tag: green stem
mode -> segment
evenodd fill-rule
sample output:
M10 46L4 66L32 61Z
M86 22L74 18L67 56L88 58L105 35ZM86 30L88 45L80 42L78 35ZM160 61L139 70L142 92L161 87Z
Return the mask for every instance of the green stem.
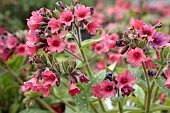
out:
M147 84L148 88L148 91L150 87L148 74L147 73L146 68L144 64L144 62L142 62L142 66L144 71Z
M154 103L155 102L158 91L159 87L157 85L155 91L152 102Z
M86 64L85 67L87 71L87 72L91 78L92 74L91 69L89 63L87 59L84 51L82 47L81 49L82 45L81 47L81 37L80 28L77 26L76 25L77 35L78 40L78 44L80 51L81 55L83 59Z
M147 103L145 111L145 113L149 113L150 112L150 108L151 98L152 92L155 85L155 82L153 81L149 90L148 89L148 93L147 97L148 95L147 99ZM158 71L155 78L156 80L158 78L161 72L164 67L165 66L161 66Z
M6 64L5 63L5 67L9 70L8 71L14 78L15 76L15 78L19 84L22 84L20 85L24 84L23 80L19 78L21 77L17 76L15 72ZM45 108L50 111L50 112L55 113L55 112L46 102L39 98L35 99Z
M66 101L55 95L53 91L52 92L53 96L59 100L71 109L75 112L77 111L75 108Z
M63 50L65 51L73 56L83 62L85 61L79 57L78 56L74 54L70 51L66 49Z
M91 107L95 113L98 113L97 109L95 108L91 102L89 102L89 103Z
M50 112L55 113L55 111L44 101L38 97L38 98L35 99L42 105L42 106L50 111Z
M100 100L102 99L98 99L100 105L103 112L106 112L105 108L102 101Z
M121 101L118 102L119 112L122 113L123 113L123 110ZM117 92L118 90L118 97L120 97L120 92L118 88Z

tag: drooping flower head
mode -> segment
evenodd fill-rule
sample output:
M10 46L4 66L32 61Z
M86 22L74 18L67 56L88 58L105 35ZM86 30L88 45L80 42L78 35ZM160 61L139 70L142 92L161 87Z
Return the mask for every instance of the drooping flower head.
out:
M60 21L66 25L66 26L70 26L71 24L74 20L74 15L71 14L73 13L69 10L64 11L66 12L61 12L60 15Z
M169 41L167 37L164 37L164 34L160 32L158 32L152 37L153 41L151 43L152 46L157 49L158 48L161 46L165 46L168 42Z
M89 18L91 13L90 8L91 7L86 7L83 5L78 5L77 9L76 7L74 13L74 14L77 18L77 21L83 21L81 20L85 19Z
M52 86L55 85L58 80L56 76L53 72L49 70L45 70L41 75L43 80L44 80L44 84Z
M48 23L48 26L51 28L51 32L54 33L54 32L58 33L58 31L60 28L62 24L60 21L61 20L56 20L54 17L52 18L51 19Z
M55 51L59 52L62 52L64 49L64 45L65 47L64 41L57 35L53 35L52 38L47 38L47 42L49 46L48 48L50 51L51 52L57 52Z
M100 25L96 22L95 21L91 22L88 22L87 25L87 31L91 34L93 35L96 34L96 30L99 30L100 29Z
M115 80L118 81L117 87L120 89L127 85L130 87L132 87L132 84L136 82L136 77L132 75L131 74L129 70L127 70L122 74L118 74L118 76L116 76Z
M130 85L125 85L125 86L121 88L122 96L129 96L131 92L133 92L135 89L134 88L129 86Z
M156 69L157 68L157 64L154 63L151 56L149 56L144 63L145 63L145 65L146 69L152 68L150 69Z
M139 66L141 66L143 60L144 62L146 59L146 58L145 54L144 54L142 49L138 48L134 48L136 49L130 49L127 54L128 54L128 57L126 59L127 62L131 64L133 64L134 67Z
M81 93L81 90L77 87L75 83L71 83L70 88L68 93L72 96L76 96L74 95L79 94Z

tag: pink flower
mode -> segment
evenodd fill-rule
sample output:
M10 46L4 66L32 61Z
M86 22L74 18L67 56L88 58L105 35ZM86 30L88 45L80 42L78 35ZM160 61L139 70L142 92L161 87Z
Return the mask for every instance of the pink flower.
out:
M100 25L96 22L95 21L91 22L88 22L87 25L87 29L89 33L93 35L96 34L96 30L99 30L100 29Z
M96 69L100 71L101 70L105 69L106 65L106 63L101 61L97 63L96 68Z
M130 85L125 85L125 86L121 88L122 96L129 96L131 92L133 92L135 89L134 88L129 86Z
M41 92L42 93L44 97L46 97L50 95L50 85L41 84L37 84L37 85L32 87L32 90L35 92Z
M79 79L81 83L88 83L89 79L87 78L85 74L81 73L79 76Z
M81 20L86 19L90 17L91 11L90 13L90 8L88 7L83 6L85 5L78 5L77 9L76 7L74 13L74 14L77 18L77 21L83 21Z
M103 80L101 84L101 91L103 95L102 98L108 98L112 96L115 96L116 94L116 90L114 89L115 87L115 85L113 81L109 82L108 80Z
M116 46L116 41L119 37L120 36L116 34L113 34L106 36L103 40L102 42L104 47L103 51L105 52L109 52L108 51Z
M118 74L118 76L116 76L115 80L118 81L117 86L119 89L120 89L127 85L130 87L132 87L132 84L136 82L136 77L132 75L131 74L129 70L127 70L122 74Z
M141 66L143 60L144 62L146 59L146 58L145 54L144 54L142 49L138 48L134 48L136 49L130 49L127 54L128 54L128 57L126 59L127 62L131 64L133 64L134 67L139 66Z
M140 30L141 28L144 24L145 23L141 20L136 19L132 18L130 20L130 26L133 26L136 30Z
M161 104L165 102L166 96L167 98L166 94L162 93L160 97L160 102Z
M101 25L102 24L105 22L105 16L101 13L95 13L92 15L93 21L94 21Z
M150 69L156 69L157 68L157 64L156 64L152 61L152 57L150 55L150 58L149 56L145 62L144 61L145 65L146 69L152 68Z
M76 48L76 43L72 42L68 42L68 50L74 53L76 53L77 47Z
M27 40L28 40L27 43L31 45L33 45L41 40L40 39L40 38L36 36L35 31L29 30L29 31L26 36Z
M68 10L64 12L61 12L60 15L60 21L65 24L67 25L65 26L70 26L71 24L74 20L74 15L71 14L73 13L69 10Z
M17 43L16 37L12 36L8 36L6 42L7 48L11 49L15 47Z
M26 49L25 47L26 54L30 55L28 56L32 58L36 53L38 51L38 47L37 46L33 46L31 45L27 44L25 45Z
M33 78L26 82L25 81L23 86L21 86L21 90L24 92L26 92L30 91L33 86L37 86L38 82L38 77L35 77Z
M34 11L33 10L32 15L29 20L28 18L27 20L27 24L30 29L34 31L35 30L40 27L39 22L43 22L44 20L44 18L40 15L38 11Z
M25 56L26 55L25 44L20 44L16 47L15 51L18 56Z
M103 98L103 94L102 93L104 92L101 92L101 85L99 84L97 84L91 87L93 91L92 94L94 97L97 97L101 99Z
M48 22L48 26L52 29L51 30L52 33L56 32L57 33L60 28L62 24L60 21L61 20L57 20L53 17L54 18L50 18L52 19Z
M120 54L109 54L109 63L120 62L124 61L123 60L122 55Z
M170 73L168 69L165 70L165 75L167 79L165 84L164 87L166 87L170 89Z
M76 94L80 94L81 92L81 90L77 87L75 83L71 83L69 91L69 93L71 96L75 96Z
M98 52L96 53L101 54L103 51L103 45L100 43L96 43L98 44L95 44L94 48L95 52Z
M151 41L153 41L152 37L156 32L155 28L154 30L151 24L145 24L147 25L143 25L141 28L140 36L141 35L147 35L148 36L148 40Z
M53 72L49 70L45 70L44 73L43 71L41 75L43 80L44 80L43 84L52 86L55 85L55 84L58 80L56 76Z
M52 38L47 38L47 42L49 46L49 48L47 48L51 51L49 52L56 52L56 51L60 53L61 52L64 50L64 46L65 46L64 42L61 38L60 39L58 35L53 35Z

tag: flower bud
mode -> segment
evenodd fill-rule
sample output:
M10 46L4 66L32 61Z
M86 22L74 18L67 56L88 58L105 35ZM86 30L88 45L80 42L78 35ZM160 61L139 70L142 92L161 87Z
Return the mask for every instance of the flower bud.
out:
M108 74L107 72L105 78L110 80L111 82L112 80L112 72L108 72Z
M55 62L54 65L58 73L61 74L60 64L57 62Z
M137 46L133 43L130 43L130 47L133 49L137 48L135 47Z
M156 76L156 72L151 70L148 70L148 75L150 75L152 77Z
M70 61L69 63L72 67L73 65L74 70L75 69L77 64L76 65L76 61Z
M64 7L61 1L57 2L56 1L56 5L62 9L64 9Z
M68 60L64 60L66 61L62 61L62 66L65 72L66 72L69 66L69 64Z
M41 55L40 57L44 64L47 64L47 60L45 56L46 55Z
M73 66L69 66L68 69L69 74L70 73L74 72L74 68L75 69Z
M120 47L121 47L123 40L117 40L116 43L117 46Z
M82 73L79 75L79 79L81 83L88 83L89 79L85 76L86 75Z
M121 54L123 54L129 49L129 45L126 46L122 49Z
M46 8L42 7L44 8L40 8L39 10L39 14L44 17L45 15L46 17Z
M94 6L91 6L90 9L91 15L93 15L94 11Z
M52 64L53 60L53 55L49 53L48 56L48 58L51 64Z

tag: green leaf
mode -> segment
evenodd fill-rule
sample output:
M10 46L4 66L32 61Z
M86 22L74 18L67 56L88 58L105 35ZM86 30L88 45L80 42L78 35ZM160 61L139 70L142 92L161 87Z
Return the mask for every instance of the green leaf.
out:
M38 92L27 92L23 95L30 97L37 97L42 96L42 93Z
M159 88L164 92L169 99L170 99L170 90L169 89L164 87L165 82L166 84L166 79L162 77L161 77L157 79L154 79Z
M134 94L136 97L137 98L138 96L140 101L143 105L144 103L145 93L144 92L141 87L140 87L136 84L134 84L133 87L135 89Z
M108 72L113 72L113 70L114 70L116 66L116 62L114 62L114 63L107 67L106 70Z
M167 57L169 53L169 47L165 47L167 48L164 48L163 53L163 55L162 55L164 59L167 59Z
M17 113L18 109L19 111L20 104L18 103L14 103L10 106L9 110L9 113Z
M28 109L20 111L19 113L51 113L51 112L43 110L32 108L33 109Z
M147 85L144 77L144 74L138 67L136 68L129 66L128 68L130 71L132 75L136 76L137 80L136 84L138 84L143 90L147 89Z
M155 61L153 62L161 66L165 65L166 61L165 61L162 59L156 59L152 60Z
M82 87L84 86L80 84L76 85L80 88L81 92L82 93L78 94L77 95L72 97L76 103L80 110L85 111L83 112L89 113L89 100L88 96L89 98L88 93L85 87Z
M122 101L124 97L120 96L122 97L113 97L109 98L111 99L111 101L116 103Z
M81 49L82 49L97 42L103 41L101 40L104 38L98 38L96 39L89 39L85 40L82 42L82 46Z

